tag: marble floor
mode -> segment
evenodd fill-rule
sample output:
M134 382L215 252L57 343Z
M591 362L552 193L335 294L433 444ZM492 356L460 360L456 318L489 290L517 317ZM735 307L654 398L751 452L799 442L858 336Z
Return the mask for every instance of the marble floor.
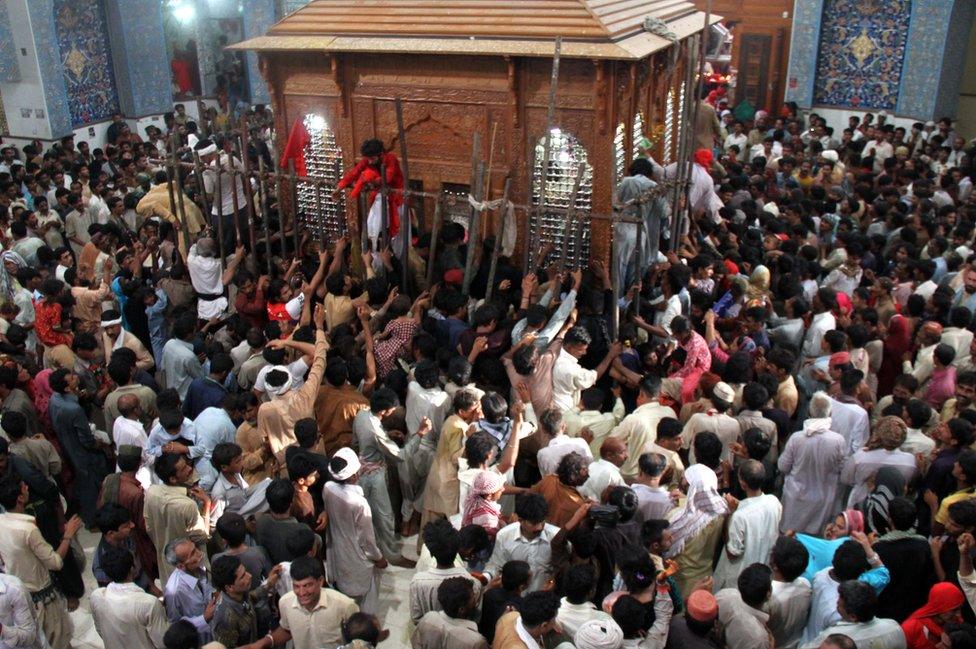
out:
M410 623L408 589L414 570L389 566L384 572L381 584L378 616L386 629L390 629L390 638L379 645L380 649L409 646ZM95 630L89 606L87 594L98 587L90 570L91 557L100 535L81 530L80 539L88 557L88 562L84 574L86 593L78 609L70 614L75 628L72 644L74 649L105 649L102 641ZM404 556L411 559L416 559L417 536L402 540L402 551Z

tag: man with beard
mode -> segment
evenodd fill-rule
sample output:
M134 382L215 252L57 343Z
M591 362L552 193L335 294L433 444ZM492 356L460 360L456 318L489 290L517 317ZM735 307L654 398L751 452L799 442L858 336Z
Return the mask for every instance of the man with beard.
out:
M976 268L971 267L963 271L963 286L956 290L952 303L953 306L963 306L967 308L972 312L976 312Z
M941 421L945 422L958 417L963 410L976 410L976 405L974 405L974 399L976 399L976 372L970 371L960 373L957 377L955 388L955 396L947 400L943 406L941 413Z

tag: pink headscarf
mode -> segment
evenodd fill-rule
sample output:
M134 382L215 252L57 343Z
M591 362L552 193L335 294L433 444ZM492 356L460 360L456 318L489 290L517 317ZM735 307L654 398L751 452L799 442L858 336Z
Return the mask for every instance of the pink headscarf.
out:
M864 517L862 512L852 509L847 509L842 514L848 527L847 532L848 536L855 532L864 532Z
M495 493L503 488L505 483L504 476L494 471L485 470L477 474L470 490L466 497L463 508L462 527L470 523L476 514L483 510L488 509L500 514L500 508L497 503L488 500L487 496Z
M49 416L49 404L53 391L50 385L49 380L53 371L50 369L44 369L37 374L33 380L33 400L35 408L40 419L46 423L50 421Z

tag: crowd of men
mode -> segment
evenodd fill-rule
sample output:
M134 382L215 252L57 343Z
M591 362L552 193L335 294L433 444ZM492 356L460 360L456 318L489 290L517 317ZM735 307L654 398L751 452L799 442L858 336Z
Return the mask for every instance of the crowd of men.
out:
M183 110L166 117L166 132L150 127L145 143L120 121L104 150L66 138L47 150L39 144L0 150L0 648L68 649L73 633L70 611L86 605L105 646L139 649L372 647L378 644L424 648L673 648L956 649L976 647L976 539L976 254L974 248L973 151L948 120L895 128L884 114L853 117L840 134L815 115L757 113L746 121L701 103L689 190L678 214L660 196L632 201L614 235L616 273L596 259L583 268L562 268L546 246L526 270L504 254L490 273L494 238L469 248L462 223L444 222L431 259L431 234L416 227L406 260L395 245L362 252L345 237L323 244L306 235L294 249L292 233L251 247L248 209L282 229L275 199L227 170L245 168L230 139L204 136ZM396 190L397 158L372 139L336 191L376 191L381 160ZM678 173L646 151L616 190L622 204ZM186 165L177 184L158 166L172 132L203 162L201 179ZM387 628L379 593L410 608L407 628ZM409 570L409 589L394 593L390 565ZM245 154L254 163L268 151L257 129ZM79 543L83 529L98 534L93 553ZM468 255L475 255L470 286L463 285ZM99 586L86 593L85 570Z

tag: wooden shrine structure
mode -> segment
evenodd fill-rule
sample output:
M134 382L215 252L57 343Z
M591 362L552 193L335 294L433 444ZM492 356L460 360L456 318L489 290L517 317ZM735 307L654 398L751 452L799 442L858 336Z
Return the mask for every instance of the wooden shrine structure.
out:
M707 17L686 0L314 0L257 37L233 47L258 52L260 68L270 90L279 152L297 118L304 120L313 138L305 153L309 174L334 180L358 160L360 142L375 137L400 156L399 133L404 132L408 151L410 189L424 191L423 200L411 199L412 206L430 223L436 194L458 197L444 205L444 217L468 224L468 194L481 185L480 199L498 199L508 181L511 202L538 205L543 192L545 202L539 212L518 212L519 249L524 249L528 231L532 249L547 241L560 242L566 213L546 214L545 207L568 207L572 195L584 233L570 242L570 255L581 261L590 255L606 259L610 251L610 221L590 220L587 214L610 214L614 183L635 157L642 137L651 140L656 159L665 164L676 160L679 152L679 115L690 115L695 43ZM547 178L542 179L555 42L561 40ZM334 231L343 229L341 214L354 212L356 206L329 202L325 216ZM472 143L477 133L485 172L481 182L473 183ZM298 204L311 207L316 201L298 189ZM396 100L402 104L402 127L398 127Z

